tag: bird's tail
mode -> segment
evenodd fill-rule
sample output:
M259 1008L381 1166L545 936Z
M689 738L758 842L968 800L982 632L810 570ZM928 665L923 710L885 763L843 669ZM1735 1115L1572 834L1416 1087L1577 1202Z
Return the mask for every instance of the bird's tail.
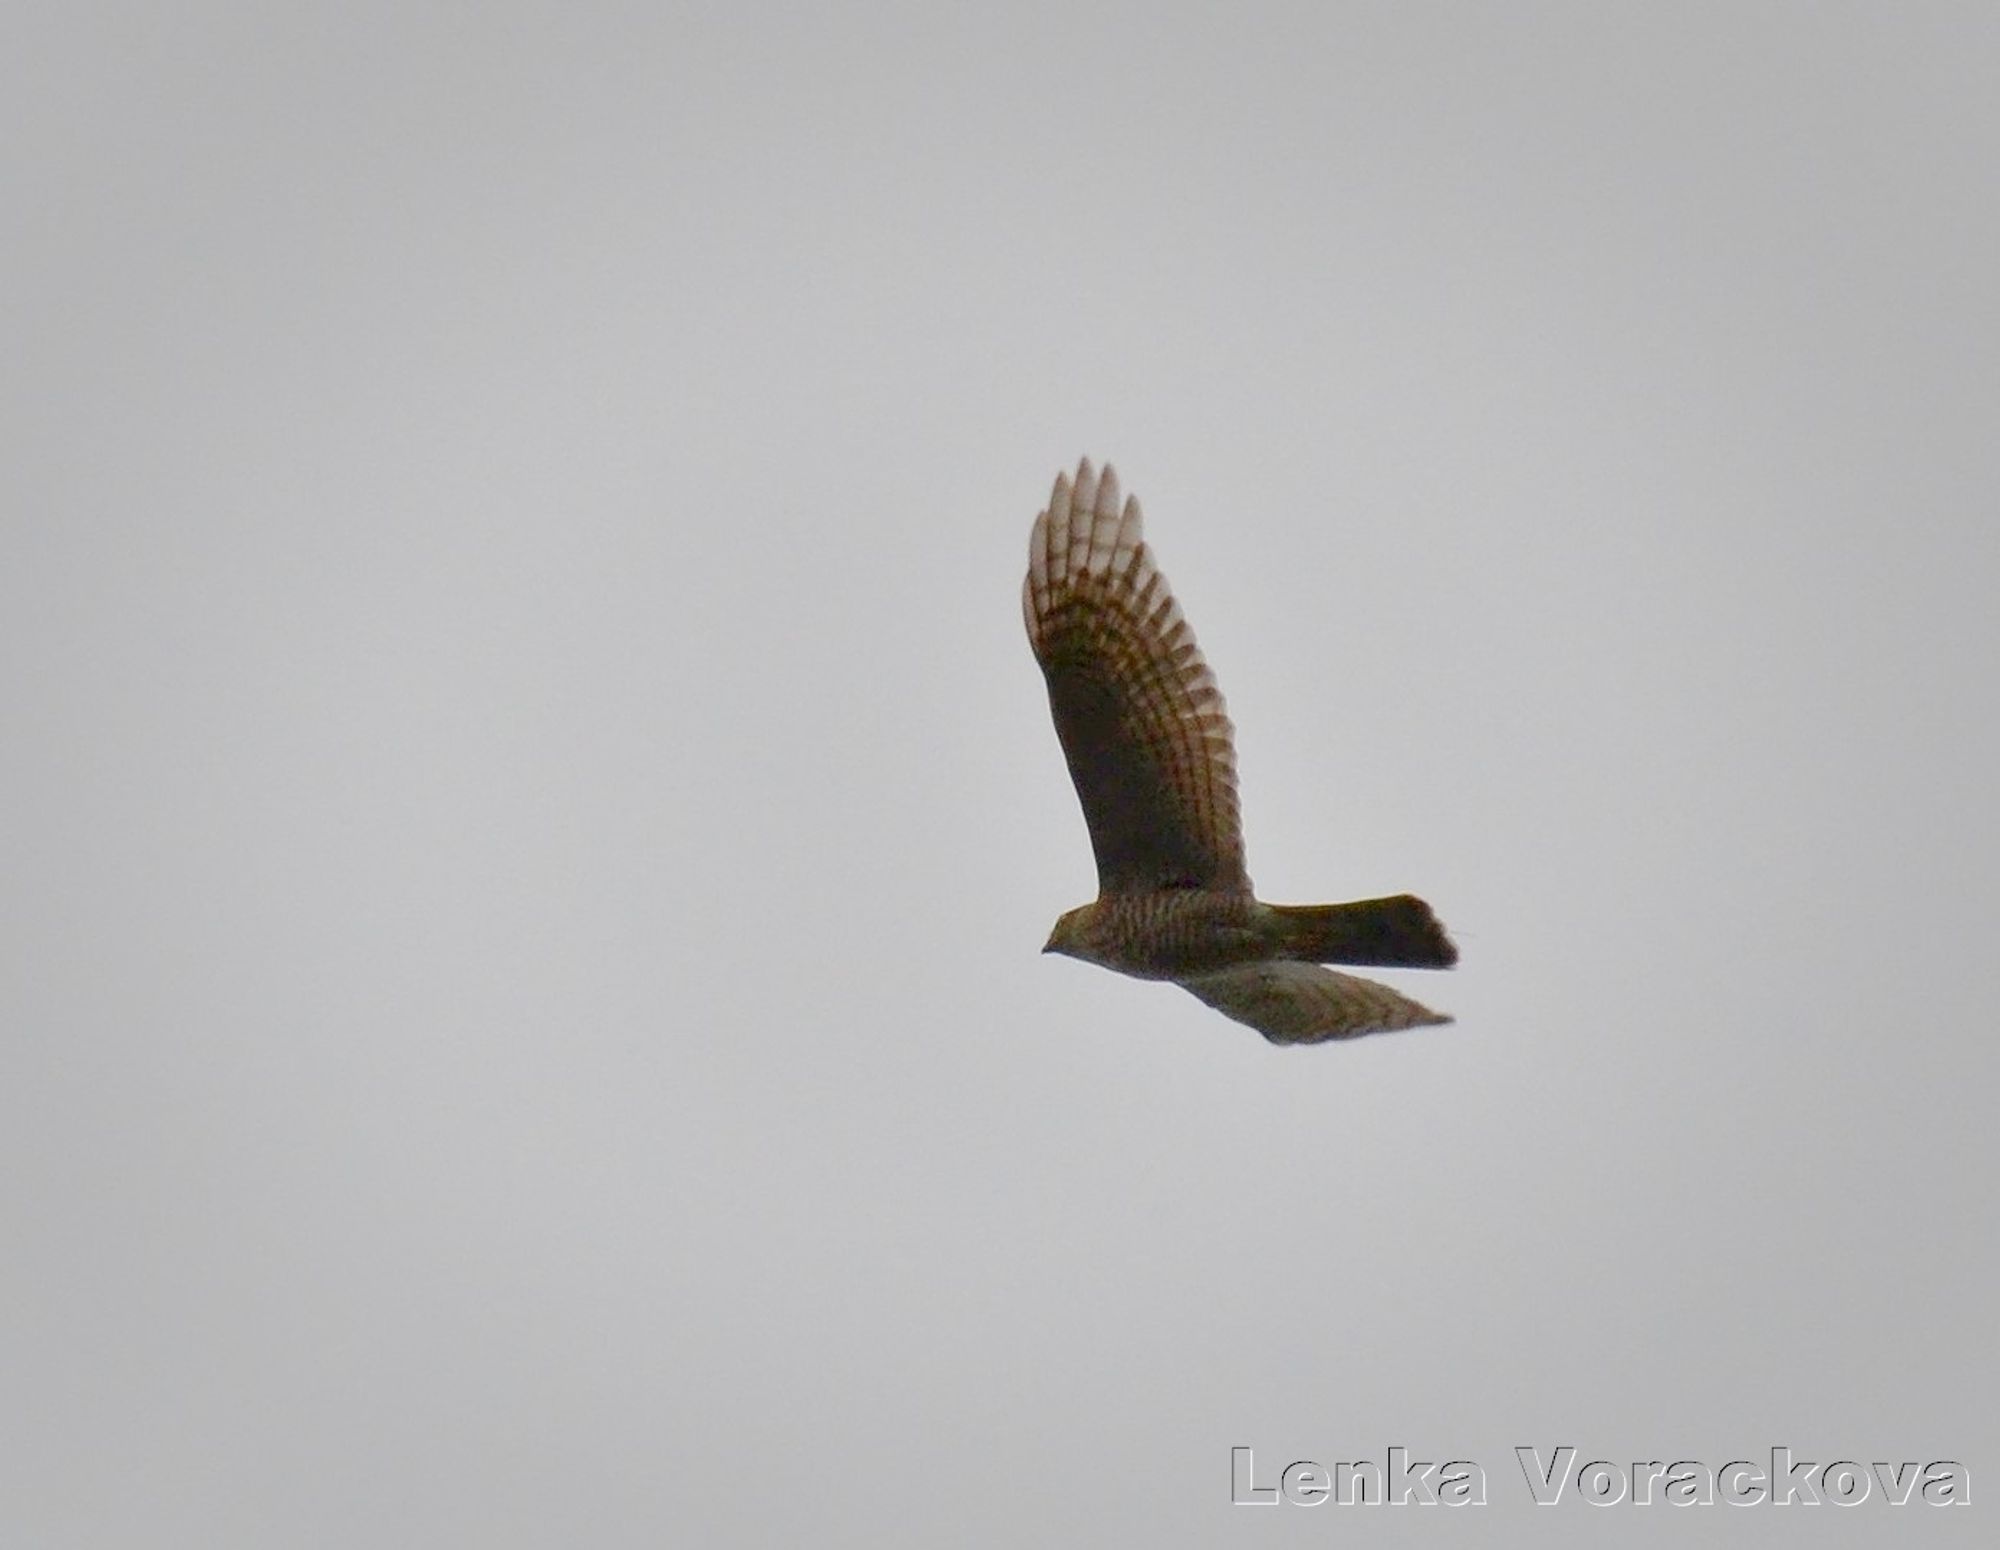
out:
M1425 901L1410 894L1333 905L1269 906L1279 919L1281 950L1286 957L1310 962L1365 966L1447 968L1457 963L1457 950Z

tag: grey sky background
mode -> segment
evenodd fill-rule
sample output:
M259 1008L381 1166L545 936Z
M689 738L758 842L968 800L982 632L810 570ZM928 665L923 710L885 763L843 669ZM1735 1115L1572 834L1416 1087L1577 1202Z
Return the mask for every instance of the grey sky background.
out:
M1520 1543L1985 1544L2000 1443L1992 1412L2000 358L2000 21L1990 6L694 7L24 7L0 51L7 203L0 611L0 1198L5 1538L27 1546L1289 1544ZM1237 719L1251 873L1280 901L1422 891L1461 941L1457 973L1387 976L1460 1021L1345 1047L1276 1050L1182 994L1036 955L1052 918L1093 889L1087 843L1017 616L1029 522L1081 453L1119 466ZM1569 1443L1586 1458L1962 1460L1972 1508L1532 1509L1511 1449ZM1228 1449L1269 1465L1413 1451L1487 1467L1485 1510L1231 1508Z

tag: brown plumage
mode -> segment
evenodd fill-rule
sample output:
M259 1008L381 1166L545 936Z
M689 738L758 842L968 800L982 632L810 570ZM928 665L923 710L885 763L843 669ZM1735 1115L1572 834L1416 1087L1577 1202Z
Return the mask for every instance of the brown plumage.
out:
M1099 478L1086 458L1074 478L1059 474L1048 507L1035 521L1022 603L1029 637L1047 682L1052 713L1098 862L1099 898L1060 918L1045 948L1135 976L1176 981L1206 1003L1279 1043L1313 1042L1451 1021L1382 985L1318 966L1325 963L1444 968L1456 962L1456 951L1424 901L1411 896L1318 906L1271 906L1255 899L1243 860L1232 729L1219 689L1144 540L1138 500L1120 501L1116 474L1108 465Z

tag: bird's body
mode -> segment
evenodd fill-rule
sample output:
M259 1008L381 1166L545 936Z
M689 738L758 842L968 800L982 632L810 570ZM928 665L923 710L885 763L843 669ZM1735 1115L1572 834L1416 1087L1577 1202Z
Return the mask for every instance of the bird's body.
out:
M1058 476L1049 507L1036 520L1022 602L1028 633L1048 685L1052 714L1089 827L1099 872L1099 898L1060 917L1046 947L1138 978L1170 980L1277 1043L1311 1042L1449 1021L1382 985L1319 967L1327 963L1448 968L1457 954L1425 902L1409 895L1337 905L1283 906L1257 901L1244 868L1231 727L1213 678L1145 544L1137 499L1119 503L1116 474L1107 466L1100 480L1086 459L1074 479Z
M1048 948L1137 978L1178 980L1192 973L1214 972L1272 956L1270 910L1246 891L1175 890L1109 895L1064 914L1053 934Z
M1265 904L1247 888L1226 890L1179 889L1109 894L1066 913L1058 922L1048 948L1139 978L1177 980L1273 959L1365 965L1441 968L1455 963L1456 953L1424 901L1408 895L1333 905L1304 906Z

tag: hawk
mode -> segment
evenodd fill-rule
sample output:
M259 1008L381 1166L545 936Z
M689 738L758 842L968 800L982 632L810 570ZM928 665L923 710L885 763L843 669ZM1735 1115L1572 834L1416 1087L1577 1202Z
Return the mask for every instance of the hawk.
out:
M1277 1044L1313 1043L1451 1021L1383 985L1328 969L1323 964L1449 968L1458 952L1424 901L1410 894L1334 905L1277 906L1257 900L1246 872L1239 818L1232 727L1215 680L1142 535L1142 513L1136 497L1120 502L1117 475L1108 464L1099 478L1086 458L1074 477L1058 475L1048 507L1035 520L1022 599L1027 633L1047 683L1052 715L1089 830L1098 870L1099 897L1060 916L1044 948L1136 977L1171 981Z

